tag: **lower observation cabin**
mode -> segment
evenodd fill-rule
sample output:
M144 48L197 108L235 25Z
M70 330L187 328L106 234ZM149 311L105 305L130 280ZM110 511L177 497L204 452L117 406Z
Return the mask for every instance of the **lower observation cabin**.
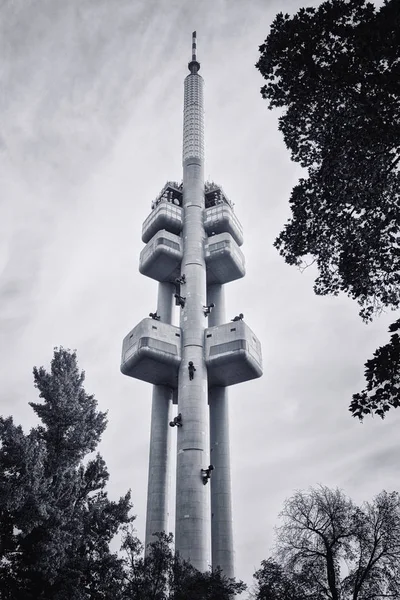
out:
M180 328L149 318L145 318L124 338L123 343L121 365L121 372L126 375L156 385L164 385L174 389L178 386L178 371L181 361L181 332Z
M229 386L260 377L262 373L262 367L261 344L250 328L242 321L237 321L205 329L205 356L208 373L208 381L209 387L218 386Z

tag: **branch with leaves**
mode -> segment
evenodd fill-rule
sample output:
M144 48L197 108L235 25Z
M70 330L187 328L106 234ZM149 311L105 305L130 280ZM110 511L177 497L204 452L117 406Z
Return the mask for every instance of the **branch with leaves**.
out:
M306 256L316 263L318 271L314 286L317 295L347 294L359 304L361 317L367 322L387 308L400 308L400 85L399 80L400 42L400 10L398 0L386 0L379 8L366 0L327 0L317 7L303 8L293 15L279 13L273 21L269 35L260 47L260 57L256 66L265 80L261 93L270 108L283 108L283 113L279 118L279 127L292 159L306 169L307 173L292 190L290 201L292 216L275 241L275 246L288 264L304 268ZM380 398L381 391L369 389L354 396L351 410L358 416L374 412L381 415L392 407L398 407L397 381L393 378L387 382L395 391L384 390L385 402ZM385 358L385 352L377 352L373 360L374 368ZM367 374L372 370L367 362Z

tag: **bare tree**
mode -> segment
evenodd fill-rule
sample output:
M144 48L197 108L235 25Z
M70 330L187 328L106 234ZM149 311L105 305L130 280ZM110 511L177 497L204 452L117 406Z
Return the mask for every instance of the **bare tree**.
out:
M278 555L284 562L295 570L308 566L315 581L319 586L322 597L337 600L341 599L341 590L339 572L339 562L347 553L350 547L350 529L349 516L353 509L353 505L339 489L334 491L322 486L317 489L312 489L307 493L299 491L291 498L286 501L281 516L284 520L283 525L278 528Z
M305 492L299 491L286 501L281 516L284 522L277 530L277 547L276 556L288 573L307 575L308 583L308 597L316 597L322 600L381 600L385 598L400 599L400 501L398 492L388 493L383 491L371 502L358 507L339 489L331 490L323 485ZM343 573L347 565L347 574Z
M388 493L383 491L376 497L372 503L365 503L361 509L357 509L353 515L355 532L352 541L352 553L349 574L343 581L343 586L352 600L379 600L383 598L400 598L400 501L398 492Z

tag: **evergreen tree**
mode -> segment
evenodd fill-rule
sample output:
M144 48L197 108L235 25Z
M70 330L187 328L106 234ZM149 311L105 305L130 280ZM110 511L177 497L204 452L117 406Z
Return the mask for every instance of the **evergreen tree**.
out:
M42 402L30 404L42 423L27 434L9 418L0 418L0 599L5 600L77 600L116 599L120 598L123 567L121 559L110 551L109 544L122 526L130 522L130 491L116 502L109 500L105 488L109 475L104 461L100 455L87 459L95 450L106 427L106 414L98 411L95 398L84 391L84 372L79 372L75 353L61 348L55 350L49 373L42 367L34 369L34 382Z
M400 4L398 0L387 0L378 8L365 0L327 0L317 8L302 8L293 17L279 13L273 22L268 37L260 47L261 56L256 66L266 81L261 91L270 108L283 108L278 124L292 158L308 171L293 189L290 200L292 216L274 243L287 263L303 267L312 260L319 270L313 290L321 295L344 292L359 303L361 316L366 322L386 308L397 309L400 305L400 57ZM350 409L353 415L362 419L365 414L374 412L383 418L389 408L400 406L400 396L397 374L400 369L400 354L397 339L392 338L388 345L366 364L367 388L360 394L355 394ZM381 383L388 385L382 394ZM382 381L383 370L389 378ZM391 363L385 362L389 354Z

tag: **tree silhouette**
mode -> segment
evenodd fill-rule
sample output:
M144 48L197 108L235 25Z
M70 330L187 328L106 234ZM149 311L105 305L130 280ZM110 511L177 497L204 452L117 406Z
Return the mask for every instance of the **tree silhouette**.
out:
M279 13L273 22L268 37L260 47L260 59L256 65L266 81L260 92L270 108L284 108L279 120L279 127L292 158L307 170L307 176L300 179L292 191L290 201L292 216L276 240L275 245L287 263L301 267L313 260L319 270L313 290L320 295L346 293L360 304L360 316L367 321L386 308L397 309L400 304L400 214L399 210L400 188L400 5L398 0L386 0L379 9L365 0L328 0L316 8L302 8L293 17ZM353 415L362 419L364 415L374 412L383 418L390 406L398 407L400 398L397 383L390 378L385 399L381 397L373 382L380 364L385 370L385 351L366 364L368 387L360 394L354 394L350 409ZM387 348L399 371L400 359L397 347L390 341Z
M276 531L276 558L265 561L255 575L257 581L256 600L382 600L386 598L400 598L400 500L398 492L388 493L383 491L371 502L358 507L338 489L332 490L323 485L305 492L299 491L286 501L281 516L283 523Z
M150 543L145 558L142 554L143 547L132 530L127 529L122 546L125 553L125 592L124 599L130 600L229 600L247 588L243 582L225 577L220 569L210 570L204 573L198 571L189 563L174 555L172 547L173 541L173 536L164 532L155 534L155 540Z
M34 369L34 382L43 403L30 403L42 423L25 435L20 426L15 425L11 417L0 419L0 598L7 600L25 600L73 598L77 600L103 598L113 600L118 597L123 574L121 558L110 551L109 544L122 526L130 522L130 491L116 502L109 500L105 488L109 475L104 461L99 454L92 458L87 457L96 449L106 425L106 414L98 411L95 397L87 394L83 388L84 372L79 372L75 353L61 348L55 350L49 373L42 367Z

